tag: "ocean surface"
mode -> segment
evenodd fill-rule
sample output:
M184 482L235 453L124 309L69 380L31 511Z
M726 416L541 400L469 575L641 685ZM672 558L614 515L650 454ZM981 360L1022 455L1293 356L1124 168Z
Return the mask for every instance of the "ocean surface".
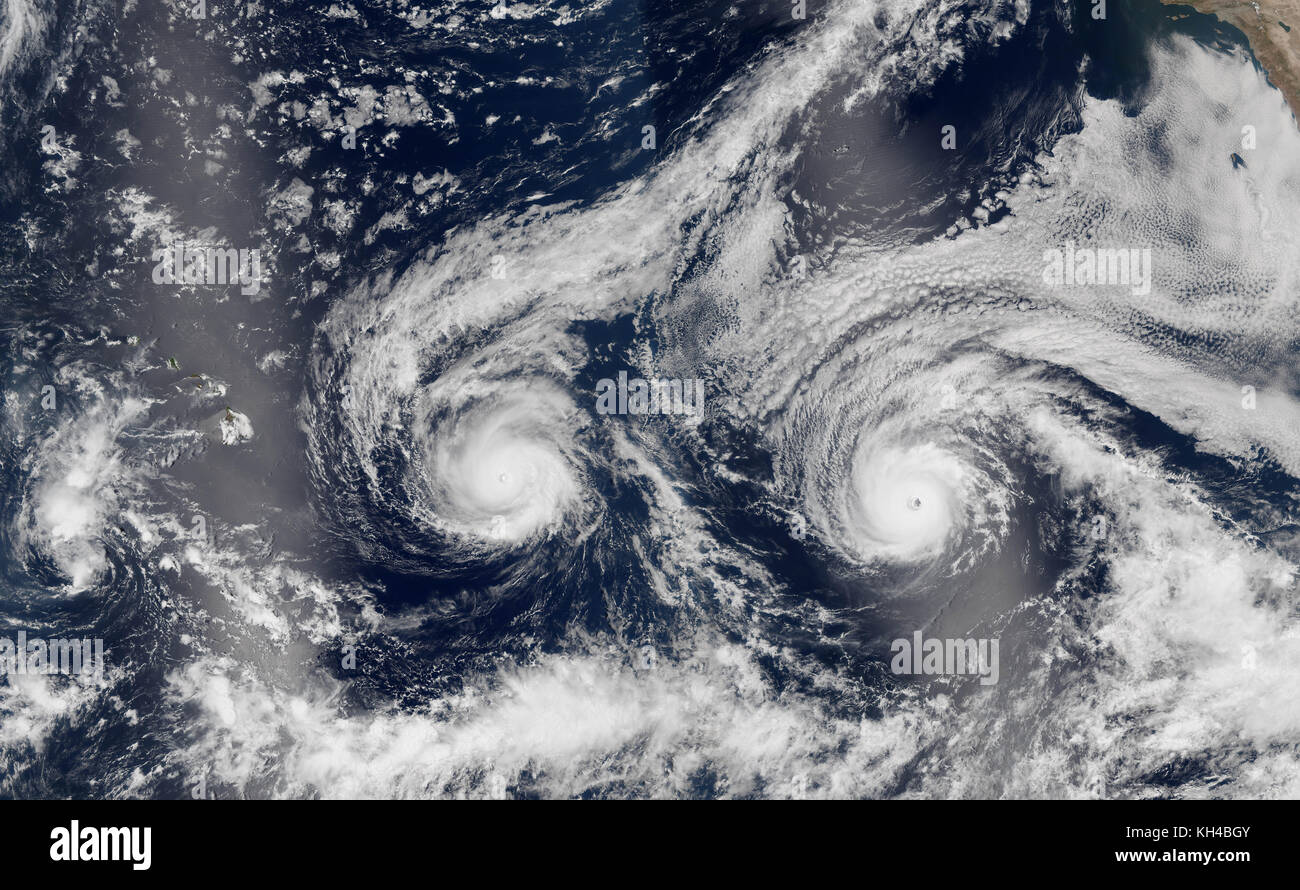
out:
M1074 3L853 0L799 3L347 2L197 3L2 0L0 52L0 638L102 639L103 670L0 675L0 797L1169 798L1300 797L1298 591L1300 130L1238 33L1182 6ZM700 412L606 413L597 392L618 376L703 384ZM996 672L896 670L895 640L996 640ZM1051 280L1050 256L1099 249L1133 256L1132 279ZM170 250L258 252L246 276L175 280Z

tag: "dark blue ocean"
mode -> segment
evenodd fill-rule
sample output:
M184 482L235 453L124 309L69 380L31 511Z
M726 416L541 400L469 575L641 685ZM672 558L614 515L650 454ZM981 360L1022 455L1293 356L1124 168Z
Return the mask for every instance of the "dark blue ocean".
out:
M1112 3L1099 21L1091 3L811 2L797 19L790 3L370 3L210 5L197 20L188 3L61 4L40 10L15 0L3 11L0 346L5 406L0 447L0 637L102 639L104 673L0 677L0 795L7 797L1137 797L1289 796L1296 791L1295 627L1295 218L1300 179L1295 123L1237 32L1185 7ZM618 375L704 383L701 416L601 414L598 382ZM1064 245L1149 252L1151 279L1052 289L1040 257ZM892 641L999 640L997 673L893 670ZM159 281L157 250L257 250L261 280L250 295L235 280ZM1259 131L1260 148L1239 147L1243 125Z

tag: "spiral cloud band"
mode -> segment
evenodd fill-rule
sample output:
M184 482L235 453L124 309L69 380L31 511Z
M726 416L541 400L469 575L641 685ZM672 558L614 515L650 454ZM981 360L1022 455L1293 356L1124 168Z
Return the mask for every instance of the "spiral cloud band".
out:
M104 639L108 668L95 677L35 676L0 686L0 788L81 797L714 797L1291 797L1300 794L1296 572L1300 418L1295 361L1300 259L1300 129L1245 43L1204 16L1124 9L1109 23L1132 39L1121 53L1071 7L1010 0L844 0L803 18L735 7L703 21L687 12L557 3L376 13L365 3L333 6L330 52L362 54L361 74L300 56L297 6L252 33L209 22L226 45L205 84L146 39L76 43L78 12L47 16L17 2L0 30L0 75L90 103L84 130L59 117L49 151L3 189L23 203L21 285L50 290L3 331L3 615L38 638ZM258 258L257 285L149 275L151 251L173 244ZM170 182L127 174L160 166L180 144L177 178L208 177L230 201L190 202ZM82 215L102 233L71 266L41 252L88 235L57 221ZM184 22L163 9L139 14L144 35L175 33ZM175 130L165 138L133 122L134 102ZM76 266L87 280L49 283L44 270ZM45 750L88 765L56 776ZM465 58L428 51L454 39Z

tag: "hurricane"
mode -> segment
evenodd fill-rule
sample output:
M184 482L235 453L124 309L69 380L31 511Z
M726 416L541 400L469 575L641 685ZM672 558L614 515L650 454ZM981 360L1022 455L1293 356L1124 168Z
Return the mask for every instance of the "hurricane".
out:
M0 677L0 794L116 798L1288 798L1300 795L1297 613L1300 288L1300 135L1293 110L1242 34L1211 16L1151 0L1095 18L1092 5L1012 0L835 0L795 17L788 5L543 3L335 4L323 15L291 2L247 17L194 19L187 4L79 5L44 13L11 2L0 25L6 121L0 369L6 379L0 450L0 637L102 639L107 669L94 675L46 671ZM159 282L154 251L178 244L184 274Z

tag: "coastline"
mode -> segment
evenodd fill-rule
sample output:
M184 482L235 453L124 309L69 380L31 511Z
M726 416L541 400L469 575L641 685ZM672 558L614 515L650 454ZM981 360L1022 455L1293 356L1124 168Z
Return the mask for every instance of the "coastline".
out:
M1238 0L1160 0L1165 5L1185 5L1205 14L1213 15L1221 21L1238 29L1245 35L1254 54L1272 82L1283 94L1294 116L1300 117L1297 111L1300 107L1300 0L1257 0L1253 2Z

